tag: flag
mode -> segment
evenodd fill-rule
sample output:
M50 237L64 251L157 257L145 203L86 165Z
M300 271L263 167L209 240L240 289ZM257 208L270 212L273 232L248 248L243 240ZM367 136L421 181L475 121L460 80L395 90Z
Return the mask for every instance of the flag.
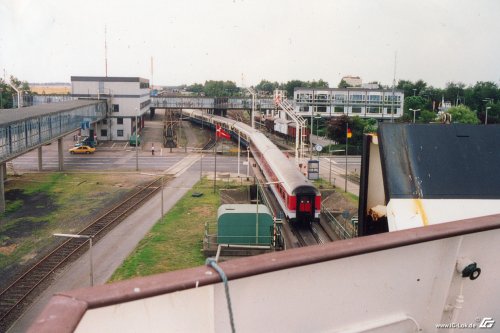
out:
M221 138L221 137L229 140L230 139L230 135L222 129L220 125L217 125L216 130L216 136L217 138Z
M351 138L352 137L352 133L350 128L347 128L347 138Z

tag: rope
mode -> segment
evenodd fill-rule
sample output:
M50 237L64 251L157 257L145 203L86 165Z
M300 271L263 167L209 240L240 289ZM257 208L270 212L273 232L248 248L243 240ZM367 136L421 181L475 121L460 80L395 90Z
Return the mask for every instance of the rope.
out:
M236 332L235 330L233 314L232 309L230 296L229 291L228 280L226 275L222 269L213 258L207 258L206 261L206 265L212 267L220 276L224 284L225 291L228 308L228 309L230 320L231 329L233 333Z

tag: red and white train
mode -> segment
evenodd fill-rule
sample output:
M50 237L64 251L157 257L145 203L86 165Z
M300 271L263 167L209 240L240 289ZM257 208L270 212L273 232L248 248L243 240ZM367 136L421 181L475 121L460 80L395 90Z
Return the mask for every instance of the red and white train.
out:
M318 220L321 208L321 195L317 188L304 176L294 164L292 160L289 159L262 133L241 122L231 119L214 115L198 110L183 110L183 115L188 116L192 122L205 126L215 130L218 125L231 135L232 140L237 141L239 133L241 144L247 148L249 145L252 153L274 194L286 218L293 223L311 223Z

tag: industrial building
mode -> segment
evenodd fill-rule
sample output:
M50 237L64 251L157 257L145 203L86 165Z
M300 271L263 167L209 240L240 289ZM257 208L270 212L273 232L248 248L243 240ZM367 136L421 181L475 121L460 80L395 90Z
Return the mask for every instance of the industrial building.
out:
M295 111L302 116L310 116L314 113L323 117L330 117L343 115L352 116L358 116L362 118L374 118L383 121L401 117L403 113L404 94L401 90L383 89L349 88L322 88L318 89L308 88L296 88L294 92Z
M144 114L149 111L149 107L151 103L149 87L149 80L138 77L102 77L80 76L71 76L72 96L80 98L105 99L108 101L108 117L96 123L89 128L82 127L83 135L90 135L94 134L98 140L128 140L135 130L137 116L137 128L142 128Z

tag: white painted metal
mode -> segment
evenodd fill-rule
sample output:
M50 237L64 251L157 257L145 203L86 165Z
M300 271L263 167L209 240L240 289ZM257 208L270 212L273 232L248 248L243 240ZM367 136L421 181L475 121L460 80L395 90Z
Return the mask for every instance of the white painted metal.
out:
M497 320L500 316L499 282L500 268L497 255L500 251L499 229L410 245L343 258L229 281L236 331L242 332L440 332L436 325L454 322L477 324L476 318L490 317ZM224 286L220 283L211 285L120 304L88 310L75 332L104 331L126 332L149 331L178 331L229 332L230 328ZM477 280L464 279L456 268L458 259L467 257L476 262L483 271ZM457 298L461 300L461 309L456 308ZM207 267L206 274L216 274ZM350 240L343 241L348 248Z

